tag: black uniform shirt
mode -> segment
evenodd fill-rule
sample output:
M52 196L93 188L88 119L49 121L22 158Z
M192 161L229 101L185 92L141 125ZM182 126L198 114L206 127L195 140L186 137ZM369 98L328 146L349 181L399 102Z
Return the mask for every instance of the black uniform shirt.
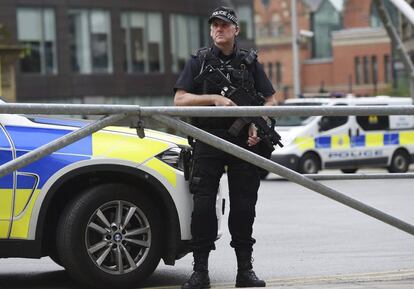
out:
M174 87L174 92L180 89L190 93L199 94L203 93L201 86L195 83L194 78L200 74L201 66L196 56L192 56L187 62ZM261 64L255 61L251 69L249 69L252 74L256 91L262 93L264 97L268 97L274 94L274 90L272 85L265 73ZM193 124L204 129L228 129L237 118L226 117L220 118L202 118L192 117ZM236 57L236 52L234 52L230 55L227 56L221 53L220 49L213 45L211 52L217 57L226 62ZM216 94L221 94L218 90Z
M174 92L180 89L190 93L200 94L202 92L196 91L195 86L194 79L200 72L201 67L197 58L193 56L187 62L176 83L174 87ZM268 97L274 94L275 92L271 83L267 77L265 73L262 65L257 61L255 61L252 70L256 91L261 92L264 97ZM235 53L228 56L222 54L219 48L213 45L211 52L221 59L225 61L235 57Z

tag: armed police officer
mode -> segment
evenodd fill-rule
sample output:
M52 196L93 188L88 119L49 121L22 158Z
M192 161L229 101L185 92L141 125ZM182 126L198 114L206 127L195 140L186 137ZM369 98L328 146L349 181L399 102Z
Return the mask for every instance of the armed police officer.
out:
M188 281L183 284L182 289L210 288L210 281L208 271L208 259L210 251L215 249L215 242L217 235L216 197L220 179L226 167L228 176L230 207L228 224L232 239L230 244L235 250L237 259L238 269L236 280L236 287L265 287L266 283L258 278L252 268L252 253L255 240L252 236L255 208L260 180L258 169L253 165L196 140L193 144L193 168L190 183L190 190L193 195L194 205L191 224L192 239L190 245L194 259L194 271ZM262 67L257 61L257 56L253 50L248 51L237 47L236 37L240 32L237 16L233 9L225 7L218 7L212 13L209 19L210 29L210 35L214 44L209 48L202 48L189 59L175 85L175 94L174 105L179 106L233 106L237 105L229 98L224 96L220 88L208 81L200 81L196 78L208 67L220 70L231 82L235 87L241 87L250 94L262 99L263 105L275 105L275 92ZM260 141L257 128L253 123L247 123L236 136L229 133L229 129L237 119L229 117L221 118L193 118L193 123L198 127L248 150L259 153Z

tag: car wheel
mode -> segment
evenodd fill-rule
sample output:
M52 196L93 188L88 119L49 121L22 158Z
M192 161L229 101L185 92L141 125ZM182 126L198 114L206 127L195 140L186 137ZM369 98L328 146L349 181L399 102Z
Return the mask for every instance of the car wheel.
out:
M58 227L57 239L58 253L63 265L72 277L79 282L98 288L121 288L137 286L154 271L160 260L162 245L161 224L157 209L149 199L130 186L122 184L102 184L87 190L69 204L62 214Z
M347 174L351 174L356 172L358 170L355 168L348 168L344 169L341 169L342 172Z
M299 172L303 174L317 174L320 169L320 162L318 156L312 153L307 153L300 158L299 163Z
M388 167L388 171L391 173L402 173L407 172L410 164L410 156L405 151L401 150L397 150L393 155L392 157L390 166Z

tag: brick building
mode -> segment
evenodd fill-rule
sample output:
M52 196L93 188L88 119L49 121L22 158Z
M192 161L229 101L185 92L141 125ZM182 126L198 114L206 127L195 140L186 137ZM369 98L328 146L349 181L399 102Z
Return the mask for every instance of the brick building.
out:
M303 95L330 94L343 94L352 93L356 95L373 95L381 93L390 87L392 79L391 58L391 45L390 40L382 26L371 0L297 0L298 30L311 30L314 34L312 38L306 38L300 37L300 55L301 89ZM260 59L273 83L278 90L281 98L293 97L291 29L291 1L285 0L254 0L256 31L256 41L260 54Z

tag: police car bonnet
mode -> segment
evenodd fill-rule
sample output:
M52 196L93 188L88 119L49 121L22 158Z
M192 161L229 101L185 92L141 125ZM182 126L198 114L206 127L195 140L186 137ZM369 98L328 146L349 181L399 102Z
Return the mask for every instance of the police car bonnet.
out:
M210 25L214 18L220 19L227 22L235 24L237 27L238 25L238 19L234 10L230 8L221 6L221 7L216 8L212 13L208 22Z

